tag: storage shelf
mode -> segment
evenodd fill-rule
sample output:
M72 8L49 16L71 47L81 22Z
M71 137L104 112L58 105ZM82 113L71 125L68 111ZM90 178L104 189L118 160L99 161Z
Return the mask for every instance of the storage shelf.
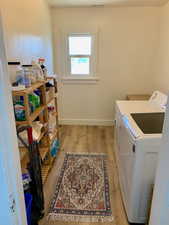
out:
M36 109L30 116L30 122L33 122L40 114L44 109L44 106L42 105Z
M43 165L42 168L42 180L43 184L44 184L46 180L48 175L51 168L51 167L50 163L49 165Z
M43 110L44 110L45 106L41 105L41 106L37 108L34 112L30 114L29 119L29 121L25 120L26 121L16 121L16 125L26 125L30 124L40 115Z
M58 129L55 129L53 133L52 138L50 135L50 144L52 144L55 139L56 139L58 131Z
M27 173L27 165L29 161L29 158L28 149L27 149L23 147L18 149L21 151L20 152L20 156L21 164L22 173Z
M58 119L57 96L58 96L57 89L57 82L54 78L50 78L43 81L38 82L23 90L17 91L12 91L13 96L23 96L23 107L25 111L26 120L24 121L16 121L16 125L27 125L32 126L34 121L38 118L39 121L43 126L41 133L37 141L38 143L40 156L42 161L41 167L43 184L44 184L51 169L54 161L55 157L52 157L50 153L51 145L55 139L58 139L58 134L59 130L58 125ZM32 113L30 113L29 94L33 93L36 89L39 89L41 93L41 105ZM27 148L23 147L19 147L20 155L20 159L21 163L22 173L27 173L27 165L30 161L29 156L29 151ZM50 113L53 117L54 121L51 122L54 123L56 122L57 125L51 134L51 136L48 131L49 125ZM54 86L54 90L51 89L51 93L47 93L48 88L46 87L46 83L48 82L51 81ZM48 106L52 101L52 106L54 106L54 111L49 113Z
M25 120L26 121L16 121L16 125L28 125L29 123L29 122Z
M20 157L21 163L22 173L23 171L26 172L27 163L29 162L29 150L24 147L20 147L19 150L20 148ZM47 147L41 147L43 148L39 148L40 155L42 160L44 160L46 156L49 152L49 148Z
M53 156L50 163L46 165L47 164L42 165L42 171L41 169L42 175L42 179L43 185L45 183L49 174L53 164L55 158Z
M46 83L43 81L41 82L35 82L37 83L30 85L32 86L24 89L25 90L16 91L12 91L12 94L15 96L23 96L23 95L31 93L42 86L43 85Z
M37 142L39 143L44 136L47 132L46 129L45 130L41 132L41 134L38 139Z
M39 149L40 155L42 160L44 160L46 156L49 152L49 148L47 147L43 147Z
M56 112L51 112L51 115L54 116L58 116L58 113Z
M35 140L39 143L44 136L47 132L46 127L41 133L41 134L37 140ZM22 151L26 149L24 146L23 147L19 147L20 150ZM22 157L21 154L20 157ZM22 154L21 151L20 153Z
M37 82L31 85L31 87L26 88L23 90L16 91L12 91L13 96L23 96L23 95L32 93L34 91L44 85L48 82L54 78L47 78L47 79L43 81Z
M50 104L54 99L55 101L56 96L53 96L53 97L49 99L46 105Z

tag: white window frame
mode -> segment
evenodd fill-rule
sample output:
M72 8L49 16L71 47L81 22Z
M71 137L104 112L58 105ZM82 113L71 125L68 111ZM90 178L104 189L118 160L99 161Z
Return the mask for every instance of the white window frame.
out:
M65 49L64 54L64 63L65 61L64 67L62 79L63 82L77 83L82 82L95 82L99 80L96 73L97 61L97 33L89 32L70 32L66 34L65 33L64 42L64 48L62 49ZM71 74L71 65L70 60L71 58L69 54L69 37L72 36L90 36L91 38L91 55L77 55L77 57L89 57L90 59L90 71L89 75L83 75L81 74L77 75ZM73 56L76 57L76 55Z

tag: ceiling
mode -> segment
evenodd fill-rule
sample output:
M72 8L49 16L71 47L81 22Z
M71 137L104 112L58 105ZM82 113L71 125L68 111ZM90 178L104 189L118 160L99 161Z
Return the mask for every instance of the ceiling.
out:
M108 6L159 6L164 4L169 1L167 0L47 0L50 6L57 7L84 7L91 6L95 7Z

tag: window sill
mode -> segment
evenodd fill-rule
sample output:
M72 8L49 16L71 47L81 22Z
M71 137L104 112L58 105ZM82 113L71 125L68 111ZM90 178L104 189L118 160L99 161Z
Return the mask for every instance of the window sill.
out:
M91 77L83 78L85 77L80 78L74 77L64 77L61 79L63 83L68 83L72 84L71 83L75 84L75 83L79 84L79 83L81 84L86 83L84 84L88 83L92 83L91 84L93 83L94 84L98 82L99 80L99 78L97 77Z

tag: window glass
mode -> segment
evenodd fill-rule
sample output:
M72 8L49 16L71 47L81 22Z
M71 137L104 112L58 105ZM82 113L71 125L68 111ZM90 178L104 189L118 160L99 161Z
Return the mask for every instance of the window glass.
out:
M91 55L91 36L69 36L69 55Z
M88 57L71 57L71 74L76 75L89 75L90 71L90 58Z

